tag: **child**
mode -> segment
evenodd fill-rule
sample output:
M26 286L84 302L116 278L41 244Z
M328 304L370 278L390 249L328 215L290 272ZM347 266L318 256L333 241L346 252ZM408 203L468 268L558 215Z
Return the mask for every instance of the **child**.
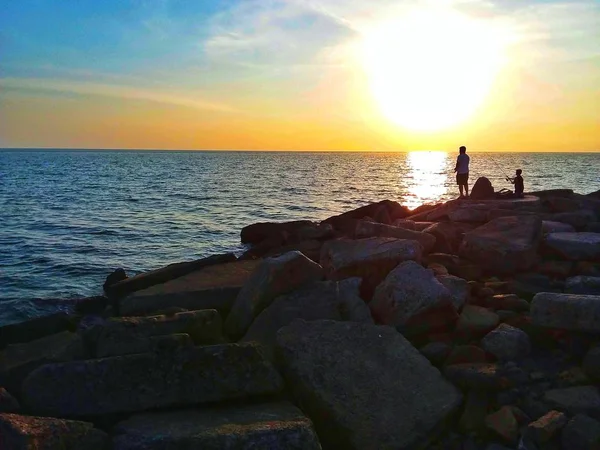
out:
M524 183L523 179L521 175L522 174L522 170L517 168L516 172L516 176L513 178L508 178L507 176L507 181L511 182L515 187L515 196L518 198L523 198L524 194Z

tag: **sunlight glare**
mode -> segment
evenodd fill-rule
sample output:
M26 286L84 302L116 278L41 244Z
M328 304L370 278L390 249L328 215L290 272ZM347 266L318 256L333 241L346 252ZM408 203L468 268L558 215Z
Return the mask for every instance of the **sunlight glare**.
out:
M361 55L372 93L383 114L394 123L416 131L427 131L444 129L462 122L471 116L485 99L502 65L504 48L507 41L506 31L448 9L419 9L377 25L366 32L362 40Z
M426 203L437 203L443 198L447 191L447 169L448 153L439 151L417 151L408 153L408 158L409 170L408 175L411 179L409 186L409 194L404 201L405 205L412 209Z

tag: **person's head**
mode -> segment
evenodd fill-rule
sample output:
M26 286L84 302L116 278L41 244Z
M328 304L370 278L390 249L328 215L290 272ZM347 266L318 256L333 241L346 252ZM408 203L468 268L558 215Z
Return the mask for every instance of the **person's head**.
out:
M521 169L517 169L516 171L516 175L520 175L522 174L522 170Z
M465 146L461 146L459 149L460 154L465 154L466 152L466 148Z

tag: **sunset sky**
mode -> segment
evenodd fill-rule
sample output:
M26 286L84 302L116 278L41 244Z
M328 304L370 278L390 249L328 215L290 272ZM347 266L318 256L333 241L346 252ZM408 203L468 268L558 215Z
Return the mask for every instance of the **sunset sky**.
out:
M10 0L3 3L0 19L0 147L304 150L454 150L463 143L474 151L600 151L600 0L565 1L539 0L114 0Z

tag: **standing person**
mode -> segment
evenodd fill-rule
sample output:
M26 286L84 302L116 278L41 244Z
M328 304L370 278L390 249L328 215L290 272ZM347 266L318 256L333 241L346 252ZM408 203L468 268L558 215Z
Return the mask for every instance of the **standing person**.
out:
M523 198L524 196L524 181L521 175L522 174L522 170L517 168L516 172L516 176L513 178L507 178L507 181L511 182L515 187L515 196L518 198Z
M456 164L454 172L457 172L456 179L457 183L459 187L460 193L460 198L470 197L469 196L468 180L469 174L469 167L470 159L466 152L466 147L462 145L459 149L459 153ZM463 193L463 187L465 192Z

